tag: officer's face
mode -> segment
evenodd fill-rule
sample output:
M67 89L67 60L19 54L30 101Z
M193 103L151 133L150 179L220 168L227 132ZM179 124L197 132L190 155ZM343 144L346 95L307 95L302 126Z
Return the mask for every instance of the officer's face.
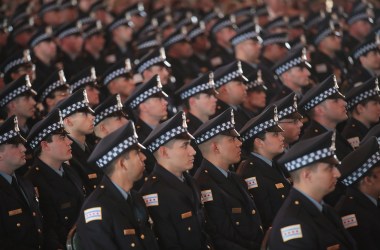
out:
M328 163L324 163L320 162L313 168L308 177L309 179L309 183L315 192L318 192L322 197L327 194L333 191L337 182L337 180L341 175L339 171L336 167L335 165Z
M303 87L309 85L309 80L310 72L307 68L303 67L294 67L284 74L288 74L289 80L291 82L295 85L299 87Z
M14 114L17 115L19 117L28 118L33 117L35 112L36 108L35 109L36 102L32 96L20 96L13 101L14 103L14 109L15 107Z
M108 134L111 133L124 125L128 123L128 119L122 116L116 116L118 117L113 116L115 117L110 117L105 119L102 123L106 130Z
M330 35L321 41L321 45L323 49L324 48L328 50L326 51L337 51L341 49L341 45L342 39L340 36L332 35Z
M298 119L282 119L279 123L281 127L285 131L281 134L284 136L284 140L286 144L289 144L297 141L299 138L301 132L301 128L303 125L303 123Z
M74 131L79 134L82 135L87 135L92 133L94 129L94 117L95 116L90 113L86 112L77 112L70 116L70 118L72 126L71 125L70 131Z
M219 154L223 161L224 162L229 165L234 164L240 161L241 155L241 148L242 142L236 137L229 136L223 135L218 135L216 139L217 146Z
M59 101L64 99L70 95L70 93L69 89L65 90L60 90L54 91L53 96L53 98L46 98L46 102L48 106L48 109L51 110Z
M115 88L114 87L115 92L120 94L123 98L124 99L128 97L132 93L135 88L135 81L131 78L124 77L120 77L118 78L113 80L112 83L113 84Z
M329 122L338 123L343 121L347 119L348 118L347 113L346 107L347 105L346 101L341 98L336 98L338 99L328 99L324 101L320 104L324 112L324 116Z
M238 105L242 103L246 97L247 95L247 87L243 82L234 80L224 85L227 92L229 96L231 104L234 105Z
M380 166L377 166L372 169L372 174L369 178L372 185L373 191L375 195L376 196L380 196Z
M370 69L375 70L376 70L380 69L380 51L370 51L364 56L360 57L360 60L363 66Z
M41 143L42 147L42 151L47 157L55 162L63 162L71 159L72 157L72 152L71 147L72 141L65 135L52 135L52 142L42 141Z
M168 103L164 98L160 97L153 97L149 98L145 101L143 103L145 107L145 111L148 116L155 119L155 120L159 121L166 117L167 115L167 105Z
M85 88L86 90L90 106L93 107L97 106L99 103L99 90L96 88L92 86L86 86Z
M272 159L277 155L281 154L284 150L284 138L281 132L267 132L266 131L264 140L260 141L262 142L261 149L263 153L263 155L269 159Z
M211 115L215 114L216 108L216 104L217 100L214 95L205 93L200 93L198 96L194 97L194 107L196 110L196 112L200 112L204 114L206 116L213 116Z
M193 168L194 158L196 152L190 144L190 140L180 139L174 139L165 145L166 154L168 165L173 174L179 176L185 171L189 170Z
M52 41L43 41L35 46L34 50L38 53L38 56L40 56L44 59L48 59L51 60L55 58L57 54L57 48L56 44Z
M133 182L138 181L143 176L143 172L145 168L145 165L144 160L145 162L146 157L140 150L134 149L129 151L124 159L123 158L126 168L127 166L127 173L128 177L132 183Z
M0 159L1 165L5 167L6 168L1 170L9 174L13 173L13 171L24 165L26 162L26 158L25 153L26 149L24 145L20 143L18 144L5 144L0 146Z
M150 79L155 75L157 74L160 76L160 80L163 85L167 84L169 81L170 74L168 69L165 67L161 65L155 65L146 70L147 71L146 75L147 76L143 78Z
M379 101L371 100L364 105L359 104L357 108L361 117L363 117L364 121L370 125L371 125L378 122L380 117L380 103Z
M246 100L245 98L245 103L248 108L255 109L261 109L266 107L266 92L264 91L248 91L247 96Z
M250 39L248 40L247 40L238 44L235 50L243 51L245 56L246 60L251 63L259 63L259 59L261 47L261 43L255 40Z

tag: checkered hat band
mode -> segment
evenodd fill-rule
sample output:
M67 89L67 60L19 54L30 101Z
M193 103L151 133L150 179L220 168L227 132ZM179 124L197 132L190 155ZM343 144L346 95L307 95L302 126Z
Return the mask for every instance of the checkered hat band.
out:
M198 29L195 29L188 33L188 38L191 39L192 39L204 33L204 30L200 28L196 28Z
M29 144L32 149L35 149L42 140L47 136L53 133L53 132L63 128L63 125L59 122L49 125L47 128L45 128L36 136L32 139L31 139Z
M366 14L368 13L362 13L357 15L356 15L351 18L347 21L347 24L350 25L355 22L360 20L367 19L370 17Z
M95 28L92 29L87 31L87 32L82 35L84 36L82 37L87 38L95 34L99 31L100 31L99 29L95 27Z
M265 39L263 40L262 45L263 46L271 45L272 44L285 43L287 42L287 38L281 37L272 37L274 38Z
M57 81L48 86L43 92L40 98L41 103L50 93L51 93L56 89L66 84L64 83L66 82L64 82L60 80Z
M361 167L357 169L344 179L341 181L344 185L348 186L352 184L356 181L362 176L373 166L378 162L380 161L380 152L377 152L371 156Z
M297 112L297 110L294 106L290 106L284 109L285 110L280 110L278 113L278 119L280 120L287 116L288 115L292 114L293 113Z
M67 108L61 110L62 114L62 117L63 119L67 117L73 113L77 110L84 108L86 108L88 107L87 103L86 103L82 101L80 102L78 102L72 105L67 107Z
M111 31L120 26L126 24L128 24L129 21L127 19L123 18L124 19L121 19L115 22L114 24L110 25L109 30L111 30Z
M262 86L264 89L265 87L266 86L260 83L257 83L255 80L254 82L250 82L247 84L246 85L248 90L258 87Z
M347 107L349 110L357 104L364 100L373 96L379 96L379 92L377 90L373 89L366 91L360 94L348 102Z
M22 57L10 62L11 63L8 63L4 69L4 74L8 73L10 70L17 66L22 64L27 63L30 61L26 60Z
M137 69L139 73L141 73L145 70L153 65L157 64L158 63L162 62L162 58L160 57L156 57L154 58L150 58L152 59L148 60L138 67L138 69Z
M286 167L288 171L293 171L313 163L321 159L328 158L326 157L334 156L334 151L329 148L324 148L305 155L287 163L285 163L285 167Z
M47 12L54 10L59 9L59 6L55 4L54 4L52 5L51 5L47 7L41 9L40 12L41 15Z
M51 36L49 34L43 33L32 41L30 46L33 47L40 43L41 42L47 39L51 38Z
M317 24L323 20L324 18L320 16L317 17L311 21L305 24L305 28L308 29L309 29L313 26Z
M3 98L4 99L0 100L0 106L3 107L8 103L18 96L22 94L31 90L28 86L24 85L14 90Z
M2 144L7 141L13 138L18 136L19 134L19 133L12 129L13 130L8 131L1 136L0 139L0 144Z
M138 48L136 49L144 49L158 46L159 44L156 40L153 40L149 41L142 43L136 47Z
M235 72L231 72L219 79L215 81L215 88L218 88L227 83L241 76L240 72L238 71L233 71Z
M249 40L247 39L252 39L256 37L257 37L257 33L252 31L250 32L244 33L238 36L234 39L231 42L232 45L235 46L244 41Z
M206 90L213 89L212 85L211 85L207 83L203 83L205 84L197 85L197 86L187 90L180 95L181 99L184 100L194 95L204 91Z
M266 27L264 28L267 30L269 30L275 27L279 26L283 26L287 25L283 19L279 19L279 20L273 23Z
M215 33L226 27L231 26L232 26L232 22L230 20L226 20L220 23L217 26L216 25L212 31L214 33Z
M125 140L117 145L96 161L96 164L101 168L106 166L116 158L119 156L129 148L133 145L137 144L138 143L137 138L133 136L134 137L129 137Z
M68 36L73 34L80 33L80 29L76 27L74 27L69 29L68 29L59 34L57 38L60 39L61 39Z
M234 125L230 122L232 121L229 121L221 124L219 124L215 127L214 127L207 131L203 134L196 138L196 143L199 144L200 144L217 135L224 131L234 129Z
M177 34L179 35L174 36L170 39L164 43L164 47L167 47L178 42L186 39L186 36L182 34Z
M322 32L318 34L314 40L314 42L315 44L319 44L322 40L331 34L332 34L332 30L329 28L327 29Z
M270 127L272 127L278 125L278 123L273 120L275 119L271 119L257 125L246 132L246 134L242 136L242 141L244 142L255 136L257 134L261 132Z
M178 126L178 127L172 129L168 131L159 137L150 144L147 148L151 153L155 152L159 147L167 142L178 135L182 134L183 133L187 133L187 129L182 126Z
M149 89L138 96L130 103L130 107L133 109L134 109L141 103L147 99L151 96L157 93L161 92L161 89L156 86L153 86L155 87Z
M306 104L303 108L306 111L310 110L312 108L326 99L330 96L336 93L338 93L338 89L334 88L330 88L327 90L315 97Z
M122 107L121 109L118 105L114 105L104 110L97 115L96 116L94 122L95 126L96 125L106 118L110 115L116 112L121 111L122 111Z
M78 89L84 85L88 83L93 83L94 81L94 80L91 76L87 76L87 77L81 79L71 85L71 91L76 91L74 90Z
M302 63L303 61L304 60L300 57L297 57L287 62L276 69L275 72L277 75L281 75L282 74L288 70Z
M354 58L357 59L361 56L370 51L378 48L378 45L375 43L370 43L366 45L357 50L354 54Z
M110 81L111 82L114 79L124 74L128 73L128 72L125 67L121 68L120 68L114 71L107 75L107 76L104 80L104 85L108 85Z

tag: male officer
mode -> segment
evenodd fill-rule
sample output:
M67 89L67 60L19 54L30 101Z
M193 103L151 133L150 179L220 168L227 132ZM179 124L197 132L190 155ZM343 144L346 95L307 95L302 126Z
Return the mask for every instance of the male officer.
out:
M143 175L145 155L140 151L145 148L138 142L133 123L131 122L110 134L100 141L89 158L89 162L97 164L105 173L100 184L97 188L87 199L82 208L78 221L77 231L84 249L138 249L153 250L158 249L156 239L151 229L148 221L149 217L144 201L138 193L132 189L134 182L140 179Z
M347 192L337 204L336 208L342 219L343 224L356 241L359 249L369 249L374 250L380 248L380 243L378 237L380 230L380 211L379 207L380 185L380 160L379 143L375 136L371 138L343 159L340 169L342 176L340 180L347 188Z
M16 52L10 56L5 59L1 66L1 73L4 75L2 76L4 79L4 83L7 84L13 81L26 74L28 74L29 78L30 78L31 82L33 82L35 78L35 69L33 64L31 60L30 51L28 50L21 50L17 52Z
M85 137L93 133L94 125L94 112L90 107L87 97L86 90L82 88L77 91L57 105L57 108L61 110L65 128L70 134L67 136L73 141L71 147L73 156L70 160L71 167L75 169L81 178L87 190L88 194L94 190L99 183L103 174L103 173L96 165L87 163L87 160L92 151Z
M121 101L119 94L117 94L109 97L104 101L94 110L95 114L94 127L94 131L95 135L99 138L104 138L109 134L116 130L120 127L128 123L127 116L124 111L124 107Z
M88 98L90 107L93 108L99 105L99 86L97 83L97 74L95 68L92 66L84 68L81 70L70 78L70 81L67 83L70 85L70 89L72 93L76 92L77 90L81 88L85 88Z
M283 203L290 190L290 185L284 176L283 172L273 163L273 158L284 152L284 138L281 133L284 130L278 125L277 106L271 105L258 116L249 120L239 133L242 138L244 148L247 154L247 160L243 161L239 166L237 172L246 182L249 191L255 199L263 224L264 230L267 230L271 225L275 216Z
M259 68L259 70L248 73L248 78L249 82L247 84L247 96L244 100L242 104L242 110L247 116L251 118L256 116L261 113L262 110L266 107L266 103L267 93L268 88L266 87L262 78L262 72Z
M342 136L351 144L352 148L356 149L359 145L360 141L362 140L369 130L371 126L379 122L380 114L380 92L378 84L378 77L373 77L365 82L360 82L356 83L354 87L346 94L347 108L351 113L351 115L346 124L342 132Z
M194 134L198 145L205 159L202 162L201 166L197 171L195 178L201 189L202 198L208 217L208 231L214 242L216 249L259 249L263 236L263 230L261 224L260 216L257 210L255 203L249 193L242 179L228 170L229 166L240 161L242 143L239 139L239 133L235 130L233 110L230 108L218 116L204 123Z
M283 164L289 172L294 182L294 185L274 220L269 240L269 249L356 249L355 243L348 233L344 228L342 223L331 207L323 203L323 197L334 189L340 174L336 166L339 162L334 153L334 132L327 132L312 138L298 142L283 156L279 160L279 164Z
M249 64L257 66L259 62L260 53L262 40L258 33L257 34L254 27L248 27L239 31L235 36L231 38L230 42L234 49L235 59L243 61Z
M292 49L287 56L276 64L273 69L274 73L278 76L282 84L277 94L273 97L272 102L280 99L288 95L293 92L295 92L299 98L303 95L304 88L308 86L310 82L309 75L310 77L310 70L311 66L307 60L306 52L306 48Z
M205 225L205 221L201 199L200 192L191 176L187 173L193 166L195 151L190 144L190 140L194 138L187 131L185 112L178 112L175 116L155 128L144 142L148 150L153 154L157 161L153 171L144 184L140 191L144 199L154 223L154 227L160 248L165 249L186 249L190 250L207 249L211 249L212 245L208 242L207 237L204 232Z
M43 120L37 123L32 129L28 137L28 142L29 146L33 151L35 156L35 160L32 168L27 172L26 177L31 180L36 190L38 191L41 211L43 215L45 234L44 240L46 249L64 249L69 230L75 225L81 206L85 197L84 187L81 180L75 171L70 167L64 163L72 158L71 147L72 142L67 136L67 131L65 131L61 115L59 110L56 109Z
M26 141L21 135L18 127L17 118L14 115L5 121L0 127L0 197L1 201L0 210L1 221L0 232L0 239L3 249L42 249L43 243L42 216L39 207L37 195L31 183L16 175L14 171L22 166L26 163L25 156L25 148L24 144Z
M0 93L0 107L6 111L8 117L15 115L17 117L20 130L22 135L27 135L29 131L27 121L34 116L35 110L36 101L33 99L36 94L35 90L32 89L29 76L28 75L24 75L6 86Z

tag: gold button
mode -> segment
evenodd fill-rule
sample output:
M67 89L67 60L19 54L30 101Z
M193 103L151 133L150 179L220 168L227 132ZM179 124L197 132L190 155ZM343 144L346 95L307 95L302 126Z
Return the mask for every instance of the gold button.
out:
M208 170L204 170L205 173L208 173Z
M104 185L102 185L99 187L103 189L104 187Z
M41 229L36 230L39 232L37 233L41 233L42 232Z
M153 176L152 179L156 179L156 176Z
M285 196L286 195L281 195L281 199L282 197L284 200Z
M208 245L207 244L207 249L211 249L212 248Z
M36 170L39 171L39 167L36 167Z
M294 203L295 205L299 205L299 201L297 199Z
M66 219L64 220L68 220L68 216L63 217Z
M187 231L191 231L191 227L186 228L189 230Z
M144 240L145 239L145 235L143 234L141 234L140 238Z
M147 181L148 179L148 177L145 177L144 180Z
M35 218L36 214L34 211L32 214Z
M131 243L131 247L135 247L135 243Z
M17 223L16 226L19 227L22 225L19 223Z
M236 225L240 225L240 223L238 222L236 222Z
M256 212L253 208L252 213L253 215L257 213Z

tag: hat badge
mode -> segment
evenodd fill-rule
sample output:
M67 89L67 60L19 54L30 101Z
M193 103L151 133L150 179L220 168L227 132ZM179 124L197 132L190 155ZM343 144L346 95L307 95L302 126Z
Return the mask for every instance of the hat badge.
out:
M31 61L30 51L27 49L23 51L23 57L24 61L29 62Z
M257 76L256 83L259 85L263 85L262 72L260 68L257 72Z
M233 109L231 109L231 123L234 125L235 124L234 113Z
M116 105L118 110L122 110L123 109L123 105L121 101L120 94L117 94L116 97L117 104Z
M63 123L62 113L60 109L59 112L59 119L60 117L59 124L62 126L64 126Z
M297 96L298 95L294 94L293 101L293 106L296 111L298 107L297 100Z
M166 56L165 51L163 47L161 47L159 51L160 53L160 58L163 62L166 58Z
M59 81L63 83L66 83L66 79L63 71L62 69L58 71Z
M306 48L304 48L302 49L302 53L301 60L304 62L308 61L307 60L307 52Z
M132 68L130 59L128 57L125 61L125 68L128 72L131 71Z
M14 129L16 132L20 132L20 130L18 124L18 119L16 115L14 118Z
M277 108L275 105L274 110L274 117L273 118L276 123L278 123L279 119L278 118Z
M26 87L29 89L33 88L32 87L30 80L30 79L29 75L25 75Z
M213 72L210 72L209 75L209 79L208 84L213 88L215 88L214 76Z
M241 75L243 75L242 64L241 66L241 61L238 61L237 63L238 73Z
M336 77L337 76L333 75L334 87L334 88L338 90L339 88Z
M134 123L132 122L131 124L133 132L133 137L137 139L138 137L138 135L136 131Z
M376 34L376 38L375 36L376 42L376 44L379 48L380 46L380 34Z
M331 151L335 151L336 149L335 143L336 139L336 131L334 131L331 139L332 142L330 148Z
M52 27L51 26L47 26L45 29L45 33L49 35L52 35L53 33Z
M90 72L91 75L90 76L91 80L95 81L96 79L96 72L94 67L91 67L90 71L91 73Z
M99 20L97 20L96 23L96 30L101 30L103 26L102 25L101 21Z
M162 89L162 84L161 83L160 76L158 75L156 75L157 87L160 89Z
M375 91L378 92L380 91L378 82L378 78L376 78L375 81Z
M85 88L83 91L83 99L84 97L83 101L85 104L89 104L89 102L86 90Z
M183 128L187 128L188 127L187 124L186 119L186 115L184 111L182 114L182 126Z

